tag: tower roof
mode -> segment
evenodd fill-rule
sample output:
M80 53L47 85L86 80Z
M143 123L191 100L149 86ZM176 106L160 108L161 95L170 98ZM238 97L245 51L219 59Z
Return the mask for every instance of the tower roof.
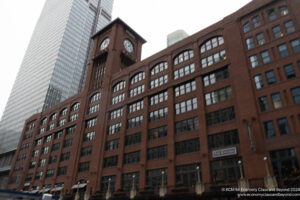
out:
M137 33L129 26L122 20L119 18L117 18L110 23L104 27L92 36L92 38L94 38L98 35L101 34L111 28L113 25L118 23L126 27L130 32L132 34L136 37L142 41L142 43L144 43L147 41Z

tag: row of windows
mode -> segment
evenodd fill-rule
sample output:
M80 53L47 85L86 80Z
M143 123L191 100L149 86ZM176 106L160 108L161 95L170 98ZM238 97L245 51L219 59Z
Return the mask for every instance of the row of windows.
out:
M197 98L191 98L193 99L189 99L175 104L175 111L176 115L180 114L193 110L197 109Z
M285 135L290 134L290 127L287 118L281 118L276 120L278 128L280 135ZM276 136L276 133L273 121L268 121L264 122L264 126L267 139L268 138Z
M277 48L278 52L280 57L283 58L290 55L290 53L286 44L284 43L277 46ZM294 54L295 53L299 53L300 51L300 39L295 39L290 41L291 48ZM261 60L263 64L267 64L267 63L271 62L271 58L268 50L266 50L261 52L260 51ZM250 61L250 64L252 68L259 66L259 61L257 56L256 54L249 57Z
M130 119L128 119L127 124L127 129L139 127L141 126L143 120L143 116L141 115Z
M166 118L168 114L168 107L166 107L150 112L149 115L149 122L153 122L158 120Z
M232 90L230 86L227 86L227 87L216 90L205 94L205 97L206 105L209 105L218 103L232 98Z
M130 90L129 92L129 96L132 97L136 96L144 92L145 90L145 85L141 85L137 87Z
M212 65L220 62L221 61L225 60L226 58L226 51L224 50L219 51L221 52L214 53L214 54L207 57L201 59L201 62L202 68L205 68Z
M193 62L192 64L182 67L174 71L174 80L175 80L182 77L190 74L194 72L195 72L195 65Z
M164 75L158 78L151 81L150 84L150 88L152 89L160 86L168 82L168 75L166 75L168 74Z
M191 92L196 90L196 84L195 80L188 82L175 87L174 89L175 95L175 97L177 97Z
M201 53L203 53L219 46L223 44L224 44L224 40L222 36L218 36L218 37L213 38L205 42L205 44L201 45L200 50Z
M296 77L296 73L293 64L288 64L283 66L283 69L286 79L291 79ZM276 75L274 70L270 70L265 72L265 79L269 86L270 85L275 84L277 81ZM264 87L265 86L262 74L258 74L253 77L256 89L260 89Z
M276 19L277 17L277 16L276 12L274 8L273 8L266 11L269 21L272 21ZM261 24L261 20L259 16L257 15L251 19L252 27L255 28L259 27ZM285 6L281 6L283 7L279 7L278 9L280 16L284 16L288 14L289 12L287 7ZM251 26L249 21L243 24L243 32L246 33L250 31L251 30Z
M158 93L150 97L150 105L155 105L163 102L168 100L168 93L167 91L163 91L163 92Z
M110 119L115 119L121 117L122 117L123 113L123 108L119 108L119 109L114 110L110 112Z
M200 143L198 138L194 138L196 139L192 139L175 143L175 151L176 155L178 155L195 152L199 152L200 148ZM156 160L166 158L168 153L167 152L167 145L161 145L163 146L152 147L154 148L149 148L147 151L147 160ZM124 164L128 164L140 162L140 151L134 151L136 152L125 153L123 162ZM113 167L117 165L117 156L113 156L105 158L104 159L104 167Z

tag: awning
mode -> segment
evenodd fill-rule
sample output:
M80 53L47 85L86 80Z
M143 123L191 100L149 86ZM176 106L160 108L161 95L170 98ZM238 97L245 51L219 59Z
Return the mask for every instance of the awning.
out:
M36 193L40 190L33 190L28 193Z
M28 182L23 184L25 185L23 186L29 186L31 184Z
M76 184L72 186L72 189L77 189L78 188L79 189L84 187L88 184L86 183L82 183L80 184Z
M49 191L51 189L49 188L45 188L39 191L41 193L45 193Z
M63 188L63 186L59 187L56 187L51 190L52 192L61 191Z

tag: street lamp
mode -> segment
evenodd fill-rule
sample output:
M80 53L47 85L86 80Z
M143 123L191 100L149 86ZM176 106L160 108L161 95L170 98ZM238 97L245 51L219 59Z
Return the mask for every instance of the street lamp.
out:
M273 175L272 177L269 170L268 161L267 161L268 159L266 155L263 159L265 163L265 167L267 176L264 179L264 181L266 188L270 189L274 189L278 187L277 181L275 177Z
M247 191L249 187L249 183L247 179L244 176L243 170L242 167L242 162L240 159L238 162L240 173L240 179L238 181L238 186L241 192L245 192Z
M159 195L160 197L164 197L167 193L167 188L164 183L164 175L165 173L162 169L161 174L161 185L159 189Z
M134 199L136 195L135 180L135 173L132 177L132 187L130 193L130 199Z
M201 181L200 172L200 167L198 166L196 167L197 175L197 181L195 187L195 191L197 195L202 195L205 190L205 186L204 185Z
M106 200L108 200L111 196L110 183L111 185L111 178L109 178L108 181L108 186L107 191L105 197Z

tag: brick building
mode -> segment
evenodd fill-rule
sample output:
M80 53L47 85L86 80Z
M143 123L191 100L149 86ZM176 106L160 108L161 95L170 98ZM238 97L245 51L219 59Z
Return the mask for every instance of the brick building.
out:
M237 187L241 181L241 171L249 187L267 187L264 178L269 177L266 169L270 170L272 181L280 187L290 187L297 183L296 177L299 173L300 145L300 78L300 0L254 0L238 11L226 17L221 21L141 61L141 48L145 40L121 20L117 19L93 36L95 45L88 68L87 80L83 92L70 98L50 109L32 116L26 122L10 174L8 188L35 192L74 193L78 190L82 195L84 191L91 193L98 191L107 192L108 188L112 191L126 191L122 194L128 197L134 182L137 190L141 191L146 188L152 188L157 195L162 181L167 185L167 196L180 187L185 188L186 193L193 193L200 178L206 193L212 193L229 186Z

